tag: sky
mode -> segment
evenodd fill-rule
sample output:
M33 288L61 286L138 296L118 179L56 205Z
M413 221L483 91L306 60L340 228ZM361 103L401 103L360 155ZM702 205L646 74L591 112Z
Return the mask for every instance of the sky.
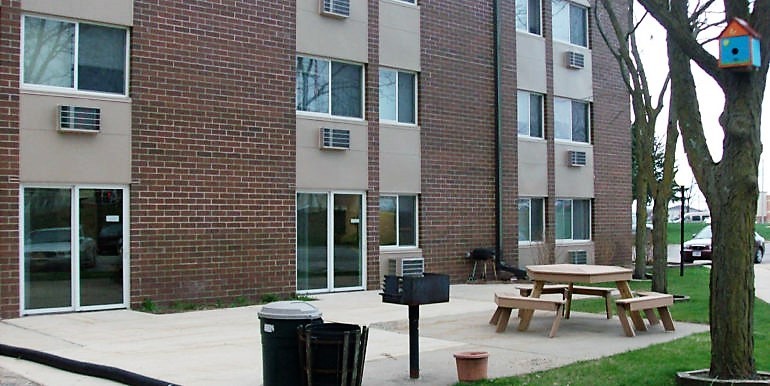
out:
M719 161L722 155L723 130L717 121L724 108L724 96L717 84L694 64L692 65L703 123L709 149L714 160ZM655 19L647 15L642 22L637 33L638 44L649 83L655 98L662 85L668 70L668 64L666 50L666 33ZM762 134L763 151L759 168L759 191L770 192L770 123L770 94L766 88L762 111ZM685 154L680 137L677 145L676 160L678 171L676 179L677 184L689 187L696 184ZM664 135L666 130L667 105L660 116L656 129L658 136ZM707 209L705 201L696 186L692 199L693 206L700 209ZM725 26L722 25L704 32L704 36L713 37L717 36ZM718 56L718 42L711 42L705 46L714 56ZM644 9L637 4L635 11L638 18L644 13ZM725 16L721 13L713 16L720 18ZM668 103L667 96L663 102Z

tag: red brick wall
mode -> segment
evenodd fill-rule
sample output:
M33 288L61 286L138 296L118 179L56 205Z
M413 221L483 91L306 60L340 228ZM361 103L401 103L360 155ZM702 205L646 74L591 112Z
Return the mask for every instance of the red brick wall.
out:
M257 301L263 294L287 294L295 290L295 110L294 103L295 58L295 2L188 1L176 0L161 3L137 0L135 4L135 24L132 30L131 95L133 103L131 213L131 302L135 306L146 298L157 302L230 300L239 297Z
M374 64L379 63L379 0L368 0L368 59L369 65L366 66L366 86L365 95L366 119L368 123L368 186L366 199L367 207L367 227L366 231L367 243L366 257L367 275L365 286L370 289L379 288L381 278L380 274L379 237L379 193L380 189L379 136L379 67Z
M472 1L448 0L422 0L421 5L421 66L419 98L422 151L422 188L420 218L420 238L426 264L426 271L449 273L454 281L467 278L471 265L464 257L466 252L475 247L495 247L495 133L494 129L495 75L493 60L493 4L492 0Z
M632 236L631 229L631 139L629 97L625 88L617 62L612 56L594 24L591 29L594 95L592 128L593 132L595 185L593 232L597 263L624 265L630 264ZM604 12L600 12L600 21L607 31L611 31ZM617 13L622 16L624 2L613 2Z
M0 271L0 318L18 317L20 304L19 293L19 183L19 68L20 24L19 1L1 0L0 5L0 220Z

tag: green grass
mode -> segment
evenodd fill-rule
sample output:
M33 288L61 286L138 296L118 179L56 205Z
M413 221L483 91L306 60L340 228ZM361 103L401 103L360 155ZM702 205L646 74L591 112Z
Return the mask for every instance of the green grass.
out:
M471 383L475 385L656 385L676 385L676 372L708 368L710 360L710 339L709 332L692 335L672 341L595 360L579 362L560 368L513 377L489 380ZM692 267L685 270L684 277L680 277L678 269L670 269L667 276L669 293L686 295L690 297L690 301L676 302L671 308L672 317L677 321L708 323L709 283L709 270L702 267ZM758 299L755 303L754 318L754 355L757 370L770 371L770 305ZM589 299L575 300L573 307L574 311L604 313L604 299ZM635 290L650 290L650 281L634 281L631 286Z
M668 223L667 230L667 244L680 244L681 239L680 234L681 225L678 223ZM692 236L708 224L702 222L684 223L684 241L692 240ZM766 224L755 224L755 231L767 240L770 240L770 225Z

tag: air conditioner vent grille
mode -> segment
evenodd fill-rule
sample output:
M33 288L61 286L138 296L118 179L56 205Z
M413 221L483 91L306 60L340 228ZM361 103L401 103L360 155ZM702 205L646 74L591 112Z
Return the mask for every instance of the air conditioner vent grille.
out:
M401 258L393 258L388 261L388 274L398 276L420 276L424 274L424 258L420 257L403 257Z
M573 69L583 69L585 65L585 54L573 51L567 51L565 55L566 63L566 67Z
M100 129L100 109L98 108L64 105L60 105L58 108L58 126L61 131L77 131L98 132Z
M350 130L345 129L325 128L320 128L320 145L321 149L338 150L346 150L350 148Z
M350 0L321 0L320 8L322 15L330 16L340 18L345 18L349 17L350 13Z
M572 166L578 167L582 166L586 166L587 162L587 157L586 152L580 151L569 151L569 165Z
M573 264L587 264L587 251L583 250L578 250L574 251L568 251L570 263Z

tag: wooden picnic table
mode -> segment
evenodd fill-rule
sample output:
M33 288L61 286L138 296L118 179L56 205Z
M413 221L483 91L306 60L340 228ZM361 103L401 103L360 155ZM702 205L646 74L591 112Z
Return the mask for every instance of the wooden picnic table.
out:
M594 283L615 282L621 298L633 298L629 282L632 278L633 270L619 266L603 265L575 264L548 264L546 265L530 265L526 267L529 278L535 283L529 297L539 298L546 283L564 283L572 287L574 283ZM521 309L519 315L521 319L519 326L519 331L525 331L528 327L534 311ZM634 311L631 316L635 329L643 332L646 328L640 312Z

